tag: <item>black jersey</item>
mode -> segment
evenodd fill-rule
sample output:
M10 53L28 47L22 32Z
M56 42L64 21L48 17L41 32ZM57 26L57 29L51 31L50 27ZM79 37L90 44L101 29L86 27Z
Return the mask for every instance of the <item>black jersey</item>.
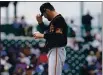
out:
M56 16L50 23L48 27L44 27L44 23L41 23L40 26L44 32L45 31L47 32L45 33L44 34L44 39L46 39L46 42L45 47L50 48L50 49L56 47L61 47L66 46L67 42L67 34L68 30L67 32L68 28L67 25L63 17L62 18L62 14L61 16L60 14Z

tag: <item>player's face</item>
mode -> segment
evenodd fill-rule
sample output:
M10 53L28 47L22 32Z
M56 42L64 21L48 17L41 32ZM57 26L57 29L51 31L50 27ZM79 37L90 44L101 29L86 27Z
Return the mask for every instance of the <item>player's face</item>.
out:
M43 13L44 17L48 19L48 21L51 21L51 19L49 15L50 13L47 11Z

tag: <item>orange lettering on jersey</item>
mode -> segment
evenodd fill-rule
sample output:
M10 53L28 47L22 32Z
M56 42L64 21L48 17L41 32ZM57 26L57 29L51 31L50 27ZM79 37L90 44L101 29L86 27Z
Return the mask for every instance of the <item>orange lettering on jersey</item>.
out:
M56 31L56 33L64 34L63 33L61 28L57 28Z
M50 32L54 32L54 25L51 24L50 27Z

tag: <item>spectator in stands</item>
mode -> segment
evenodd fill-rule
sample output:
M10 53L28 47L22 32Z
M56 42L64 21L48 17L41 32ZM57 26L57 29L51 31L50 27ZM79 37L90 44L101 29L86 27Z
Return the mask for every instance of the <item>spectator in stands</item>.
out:
M11 46L9 46L11 47L7 49L9 50L7 50L9 58L10 58L9 61L12 65L15 65L17 60L16 58L17 58L16 52L14 48Z
M30 62L31 66L32 64L33 66L34 71L37 65L37 59L35 54L31 54Z
M4 48L3 44L0 44L0 56L6 56L7 54L6 50L4 50Z
M67 46L74 50L79 50L79 45L76 40L76 36L74 31L72 29L71 35L68 40L68 42Z
M15 31L15 35L19 36L21 32L20 31L20 24L17 19L17 17L15 17L13 22L12 25Z
M25 17L23 16L22 15L20 23L21 31L22 32L21 35L25 35L25 29L27 26L27 22L25 21Z
M43 53L41 53L38 59L38 64L43 63L41 64L46 64L48 60L47 55L44 51Z
M76 34L78 30L77 28L79 27L75 24L74 25L74 20L72 18L70 22L70 26L75 32Z
M89 75L95 75L97 70L96 69L96 64L95 66L97 59L97 58L94 53L93 51L90 51L89 55L87 56L86 60L88 63L87 67Z
M38 44L34 45L36 46L31 47L30 52L31 50L31 53L36 55L36 57L37 59L40 55L40 50Z
M27 57L24 53L20 53L19 61L22 63L25 63L26 65L30 65L30 61L29 57Z
M95 52L91 51L90 52L86 59L88 63L88 66L94 65L97 60L97 58L94 53Z
M86 32L90 32L92 28L91 26L91 22L93 18L88 11L87 14L82 16L82 24Z
M20 23L22 28L24 28L28 25L27 24L25 20L25 17L23 16L22 15Z
M90 33L91 32L87 31L85 36L83 37L85 41L85 43L91 42L95 39L94 38Z
M75 20L71 19L70 22L69 26L71 27L74 32L75 32L76 36L80 35L81 33L79 25L75 24Z
M99 49L96 53L97 60L96 65L97 73L95 74L99 75L102 75L102 52L99 51Z
M31 55L30 48L29 46L28 48L27 44L25 48L23 48L23 52L26 57L29 57Z
M27 66L26 71L26 75L33 75L33 72L34 68L31 64L30 66Z
M24 63L19 63L15 66L17 67L14 69L14 75L23 75L26 71L26 67L28 66Z
M17 19L17 17L15 17L12 25L14 25L12 26L16 29L20 28L20 25Z
M1 72L0 70L1 74L2 75L9 75L9 70L12 66L12 65L8 60L9 58L6 51L3 49L3 45L1 43L0 45L0 68Z
M42 72L42 75L48 75L48 66L47 62L48 60L46 52L44 51L43 53L42 51L38 59L37 64L37 68L41 70L38 71ZM42 68L41 69L41 67L42 67Z
M27 64L25 64L29 62L27 62L28 60L24 57L26 56L22 53L19 54L20 57L17 58L18 62L17 60L16 65L14 69L13 68L13 73L16 75L20 74L23 75L23 74L26 70L26 68Z

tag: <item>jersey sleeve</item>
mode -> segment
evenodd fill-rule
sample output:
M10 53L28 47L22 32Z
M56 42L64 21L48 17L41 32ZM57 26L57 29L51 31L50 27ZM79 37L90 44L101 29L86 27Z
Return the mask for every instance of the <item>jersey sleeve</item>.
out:
M39 26L42 31L43 32L48 29L48 26L45 25L43 21L42 23L39 24Z

